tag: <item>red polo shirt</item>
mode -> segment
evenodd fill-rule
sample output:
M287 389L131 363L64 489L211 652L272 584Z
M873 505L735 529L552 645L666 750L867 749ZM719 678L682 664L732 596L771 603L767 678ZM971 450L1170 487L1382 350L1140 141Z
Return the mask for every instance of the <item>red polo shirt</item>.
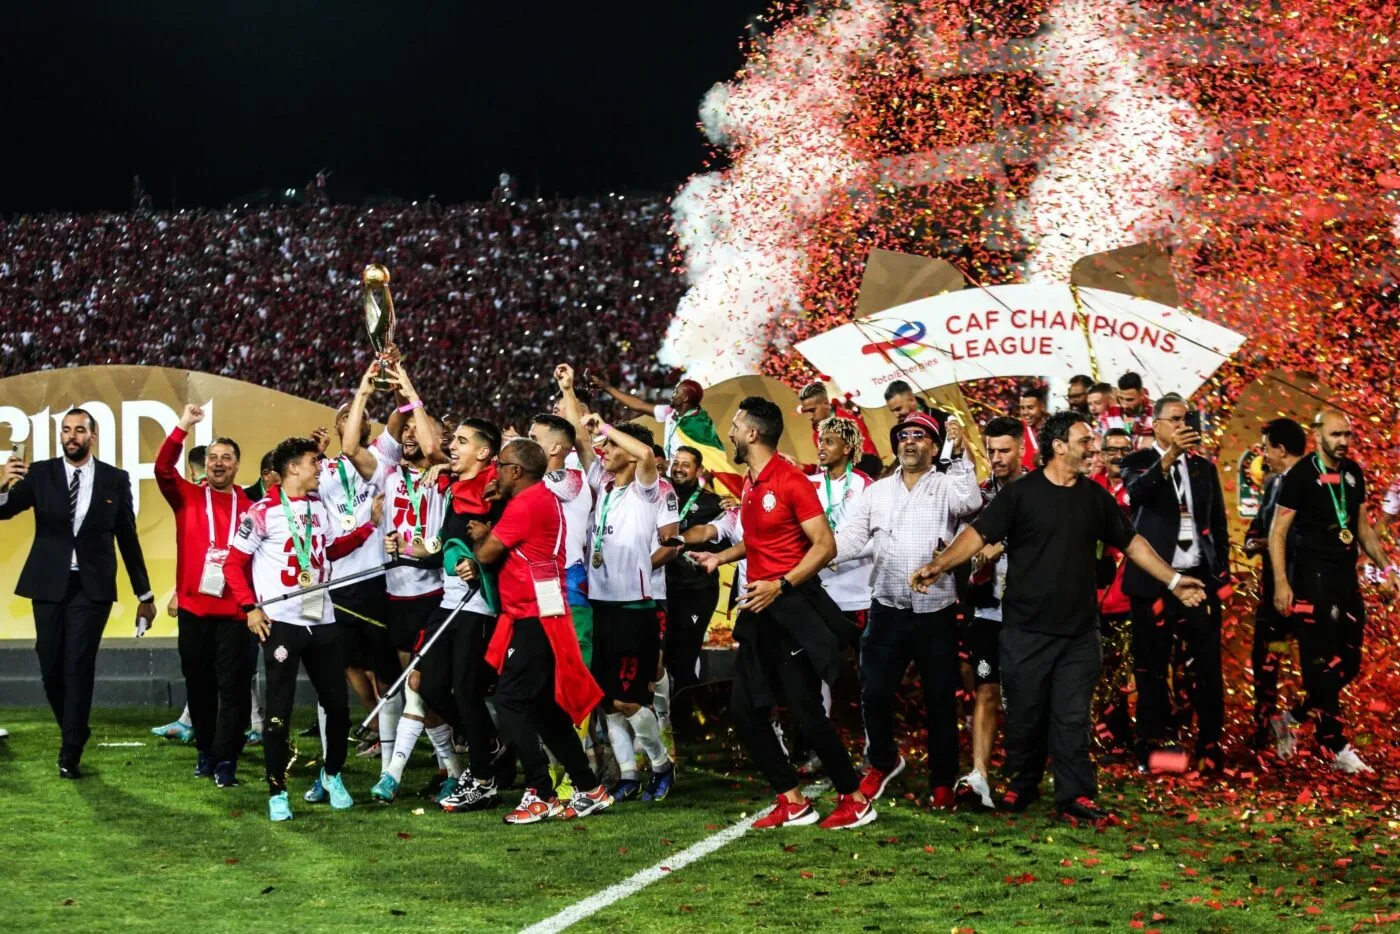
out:
M552 575L560 580L562 589L564 574L563 565L564 549L562 509L552 492L541 482L510 498L502 515L491 533L509 550L498 576L498 586L503 613L515 619L538 618L540 614L534 591L534 575Z
M747 553L747 576L750 581L775 580L793 569L810 549L810 542L800 526L802 522L824 515L824 510L810 480L795 466L776 453L755 479L746 479L740 510Z

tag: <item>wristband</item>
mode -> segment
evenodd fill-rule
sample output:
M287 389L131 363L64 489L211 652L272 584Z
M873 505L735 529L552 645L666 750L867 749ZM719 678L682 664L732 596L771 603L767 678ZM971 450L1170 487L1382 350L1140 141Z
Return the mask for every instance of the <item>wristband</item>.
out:
M416 399L397 408L397 411L402 414L406 414L423 407L423 403L421 399Z
M609 423L600 423L599 433L601 437L608 438L612 427Z
M1174 592L1174 591L1182 578L1182 574L1180 572L1176 572L1172 578L1168 583L1167 587L1169 592Z

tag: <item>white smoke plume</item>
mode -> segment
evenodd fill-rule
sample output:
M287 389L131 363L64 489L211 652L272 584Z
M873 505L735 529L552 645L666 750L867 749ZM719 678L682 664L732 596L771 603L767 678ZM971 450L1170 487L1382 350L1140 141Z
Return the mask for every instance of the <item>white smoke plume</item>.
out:
M833 11L819 23L808 21L787 25L771 36L761 62L752 58L745 78L711 88L701 107L701 122L710 141L726 147L733 157L730 169L694 176L672 201L674 224L690 286L678 306L658 357L663 364L680 367L704 385L757 372L769 341L769 326L780 315L799 311L801 280L806 268L805 222L821 213L826 194L854 182L859 167L841 135L841 119L851 108L849 79L864 53L877 47L891 12L882 0L855 0L848 9Z

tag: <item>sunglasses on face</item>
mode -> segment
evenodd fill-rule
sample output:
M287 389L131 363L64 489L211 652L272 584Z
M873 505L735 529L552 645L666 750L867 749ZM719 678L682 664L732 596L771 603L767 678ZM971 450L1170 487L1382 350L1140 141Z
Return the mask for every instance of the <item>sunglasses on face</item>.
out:
M904 430L897 433L896 437L899 442L912 441L927 440L929 436L925 431L915 429Z

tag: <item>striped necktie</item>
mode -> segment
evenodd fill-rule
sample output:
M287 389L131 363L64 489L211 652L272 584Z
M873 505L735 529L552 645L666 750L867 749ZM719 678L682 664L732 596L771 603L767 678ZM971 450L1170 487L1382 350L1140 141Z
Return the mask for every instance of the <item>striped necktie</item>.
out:
M74 470L70 481L68 493L69 493L70 523L76 518L81 479L81 470Z

